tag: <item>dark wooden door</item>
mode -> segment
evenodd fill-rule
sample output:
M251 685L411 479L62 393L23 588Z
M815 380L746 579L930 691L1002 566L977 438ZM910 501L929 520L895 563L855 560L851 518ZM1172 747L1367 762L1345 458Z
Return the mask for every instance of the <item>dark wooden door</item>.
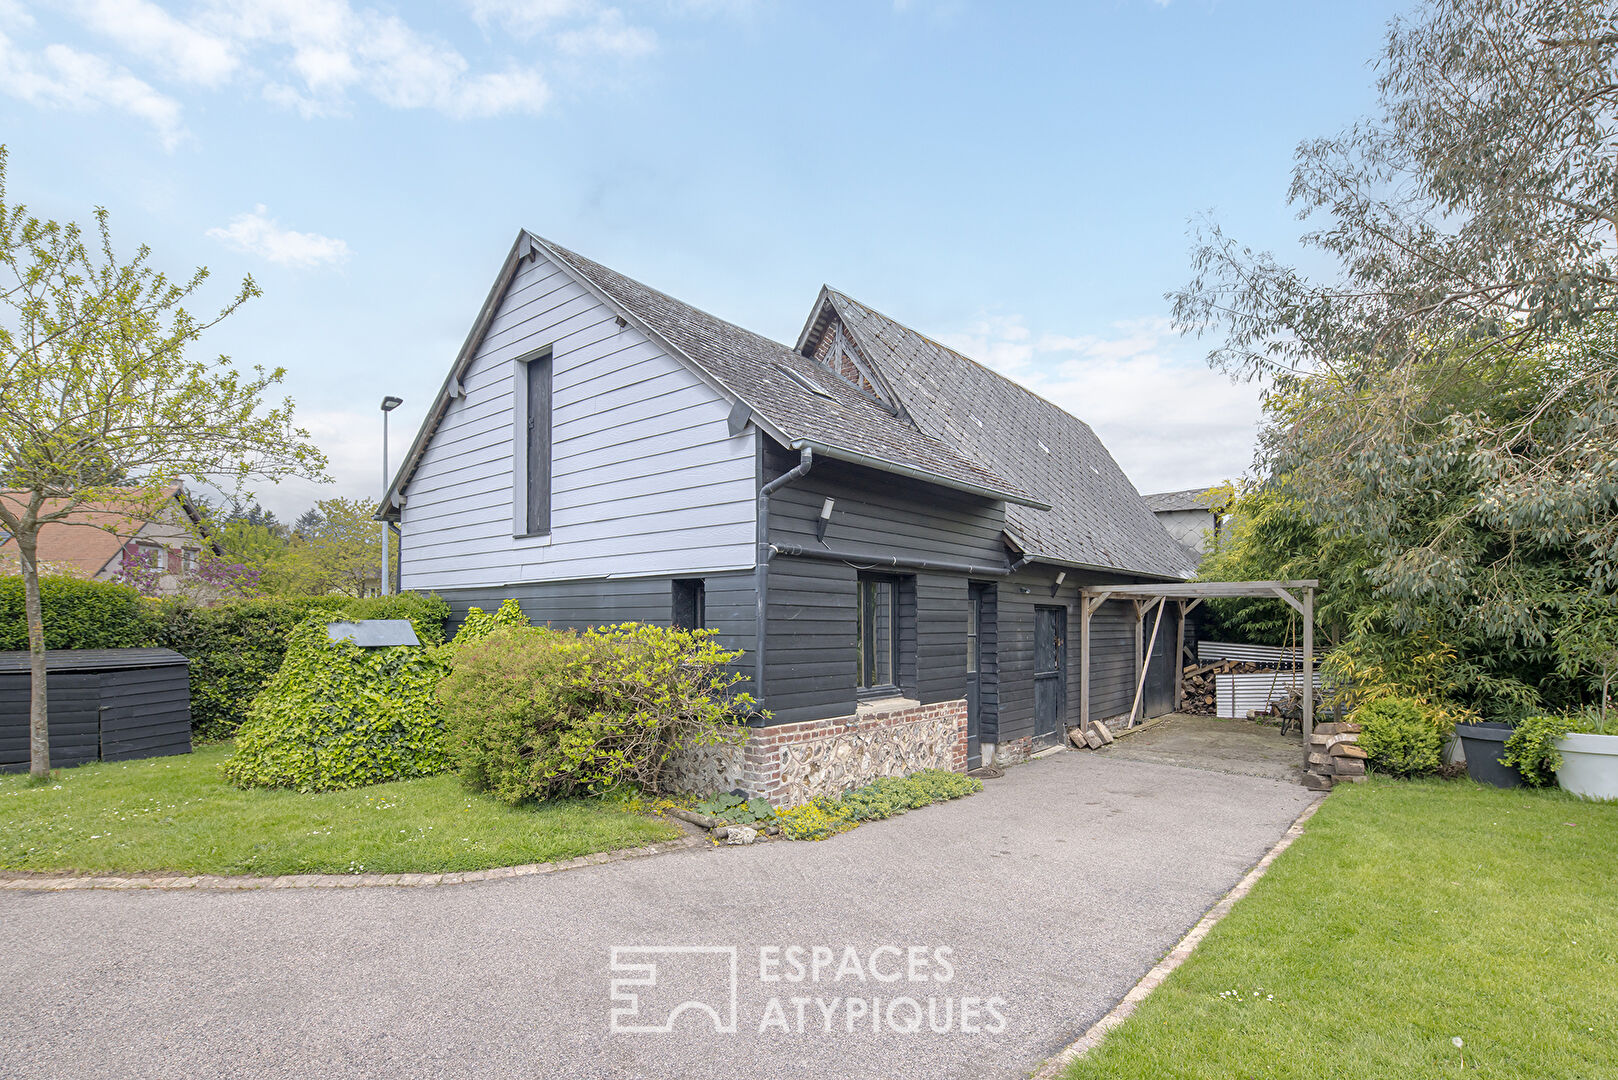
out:
M981 766L981 743L984 706L984 680L991 658L986 653L991 648L992 634L985 632L993 629L987 625L991 610L986 601L988 591L993 585L973 581L969 585L969 607L968 611L966 695L968 708L967 757L968 769Z
M1035 608L1035 740L1047 740L1059 737L1065 710L1066 656L1066 607L1040 605Z

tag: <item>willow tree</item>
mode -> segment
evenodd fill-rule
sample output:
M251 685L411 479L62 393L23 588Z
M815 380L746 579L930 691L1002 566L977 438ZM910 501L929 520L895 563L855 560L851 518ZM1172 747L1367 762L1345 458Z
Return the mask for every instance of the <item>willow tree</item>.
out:
M1336 136L1307 142L1298 149L1289 197L1309 226L1303 242L1336 271L1320 277L1243 246L1210 222L1197 231L1191 284L1170 297L1181 328L1220 337L1209 362L1237 376L1272 382L1270 421L1259 450L1261 473L1328 536L1351 537L1364 547L1365 625L1383 637L1433 641L1432 657L1454 651L1456 684L1472 662L1496 676L1495 700L1531 698L1564 627L1608 625L1618 587L1618 354L1613 327L1618 285L1618 3L1589 0L1429 0L1390 27L1378 66L1379 111ZM1492 664L1511 654L1533 660L1512 673Z
M293 421L291 400L268 404L264 397L283 377L282 369L241 371L227 356L190 360L186 349L260 291L249 277L211 317L197 317L186 306L208 278L205 268L178 282L152 267L145 245L126 260L116 255L105 210L96 210L94 230L37 218L10 201L5 182L6 151L0 149L0 461L6 497L0 499L0 523L16 543L22 573L31 668L30 772L43 777L50 769L44 627L39 587L38 540L42 528L88 510L103 510L135 522L162 514L172 486L187 479L230 487L250 478L321 477L325 459Z

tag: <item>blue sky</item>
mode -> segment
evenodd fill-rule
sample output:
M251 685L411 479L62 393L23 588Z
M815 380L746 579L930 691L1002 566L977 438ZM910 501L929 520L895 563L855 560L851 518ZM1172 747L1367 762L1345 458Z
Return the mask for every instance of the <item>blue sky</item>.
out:
M206 264L216 303L248 272L266 291L206 342L244 362L287 367L286 389L332 461L336 487L258 488L267 505L291 515L319 494L371 495L380 484L377 400L386 392L406 398L393 428L396 461L448 367L517 228L525 226L721 316L790 343L824 281L1032 386L1092 424L1143 492L1239 476L1249 464L1259 392L1206 369L1203 345L1173 333L1163 295L1189 278L1187 221L1206 211L1252 246L1291 252L1301 227L1284 201L1292 152L1299 140L1332 133L1373 107L1371 67L1388 19L1407 5L1206 0L997 3L975 0L787 3L783 0L474 0L372 5L360 0L60 0L47 4L0 0L0 138L11 148L10 197L43 215L87 219L94 205L108 207L121 245L151 244L158 264L176 274Z

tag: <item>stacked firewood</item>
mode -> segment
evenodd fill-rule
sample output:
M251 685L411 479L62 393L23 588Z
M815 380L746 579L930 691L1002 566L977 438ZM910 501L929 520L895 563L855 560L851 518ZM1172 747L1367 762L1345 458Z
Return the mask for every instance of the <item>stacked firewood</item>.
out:
M1328 790L1338 783L1363 781L1365 777L1367 753L1358 743L1361 727L1356 722L1315 724L1308 741L1305 780L1305 786L1313 790Z
M1222 674L1249 674L1275 670L1257 663L1227 659L1200 664L1186 666L1183 673L1184 700L1181 712L1196 715L1216 715L1216 677Z

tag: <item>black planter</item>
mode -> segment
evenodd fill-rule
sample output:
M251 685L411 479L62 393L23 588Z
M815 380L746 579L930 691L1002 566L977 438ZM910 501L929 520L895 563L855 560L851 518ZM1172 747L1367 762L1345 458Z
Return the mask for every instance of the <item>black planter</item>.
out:
M1523 783L1519 769L1499 761L1504 751L1504 744L1511 734L1512 726L1502 722L1485 721L1477 724L1460 724L1455 726L1455 733L1461 741L1465 757L1468 774L1474 781L1504 788L1517 787Z

